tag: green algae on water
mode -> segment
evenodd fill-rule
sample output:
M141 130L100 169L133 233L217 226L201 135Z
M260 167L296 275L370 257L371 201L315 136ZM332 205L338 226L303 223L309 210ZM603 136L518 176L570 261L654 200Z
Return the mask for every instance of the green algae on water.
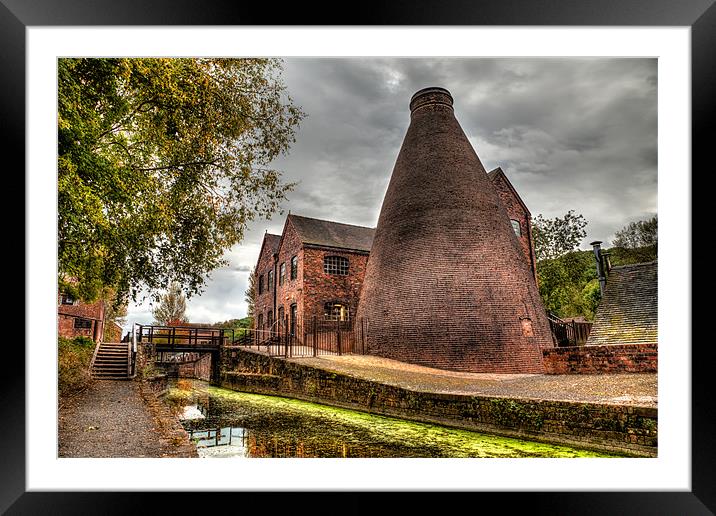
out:
M404 420L281 397L244 393L193 382L191 389L171 388L166 395L166 400L177 406L200 402L206 409L206 418L183 422L187 430L199 431L204 428L237 427L245 429L251 437L253 456L374 457L431 457L435 458L498 457L506 458L525 457L572 458L589 457L612 457L607 454L557 445L497 436L436 425Z

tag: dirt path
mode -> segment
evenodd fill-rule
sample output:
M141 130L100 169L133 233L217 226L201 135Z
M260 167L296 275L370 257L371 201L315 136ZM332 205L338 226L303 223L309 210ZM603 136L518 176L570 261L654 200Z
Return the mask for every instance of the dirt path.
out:
M138 381L96 380L86 391L65 401L58 412L58 457L197 457L195 447L189 440L187 435L165 406L148 391L144 395Z

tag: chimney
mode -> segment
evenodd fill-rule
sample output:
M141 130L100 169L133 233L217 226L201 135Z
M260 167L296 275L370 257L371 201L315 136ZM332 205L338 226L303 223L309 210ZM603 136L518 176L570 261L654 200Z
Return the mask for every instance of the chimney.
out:
M502 373L543 373L542 348L553 346L549 323L530 267L517 240L505 209L479 158L454 115L452 94L444 88L433 87L420 90L410 100L410 122L394 166L379 216L356 317L367 321L366 343L372 354L427 366L460 371Z
M602 241L594 241L589 244L592 245L596 263L601 295L602 295L603 297L606 283L605 266L604 267L603 253L601 249L601 245Z

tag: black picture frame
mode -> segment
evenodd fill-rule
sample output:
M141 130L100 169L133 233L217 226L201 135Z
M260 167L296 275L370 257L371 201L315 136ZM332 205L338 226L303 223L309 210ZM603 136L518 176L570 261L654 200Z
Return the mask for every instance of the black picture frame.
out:
M25 128L25 29L30 26L143 25L414 25L467 25L678 26L691 27L692 105L692 168L704 167L716 135L713 116L716 99L716 8L713 0L586 0L495 0L472 3L466 0L436 1L396 1L389 4L357 3L347 16L332 3L269 5L260 2L164 0L145 1L133 0L0 0L0 62L2 95L0 125L4 156L18 156L23 171ZM713 514L716 509L716 456L713 389L710 384L715 355L713 344L706 339L697 341L685 329L683 342L669 344L692 350L692 489L688 492L587 492L469 493L469 504L496 502L501 507L528 504L531 514ZM118 514L150 512L149 502L161 495L152 493L25 492L25 447L19 436L25 436L25 349L6 341L4 358L13 366L4 368L2 398L3 426L0 447L3 463L0 490L0 510L9 514ZM271 493L247 493L239 493L242 511L281 512L285 509L294 512L307 503L316 504L317 500L305 501L308 493ZM163 513L209 510L208 499L212 505L227 502L225 493L174 493L160 497ZM370 493L350 493L342 499L343 513L363 513L377 509ZM409 502L426 507L425 493L415 493L402 499L404 513ZM706 220L703 205L692 202L694 223ZM441 496L443 508L458 507L458 499L447 504Z

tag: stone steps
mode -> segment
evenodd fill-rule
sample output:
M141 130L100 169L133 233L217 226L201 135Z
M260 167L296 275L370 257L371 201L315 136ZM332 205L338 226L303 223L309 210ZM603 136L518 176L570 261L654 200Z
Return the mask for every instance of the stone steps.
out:
M129 379L128 372L128 362L127 345L123 343L101 343L96 355L91 372L91 376L96 379L121 380L125 380Z

